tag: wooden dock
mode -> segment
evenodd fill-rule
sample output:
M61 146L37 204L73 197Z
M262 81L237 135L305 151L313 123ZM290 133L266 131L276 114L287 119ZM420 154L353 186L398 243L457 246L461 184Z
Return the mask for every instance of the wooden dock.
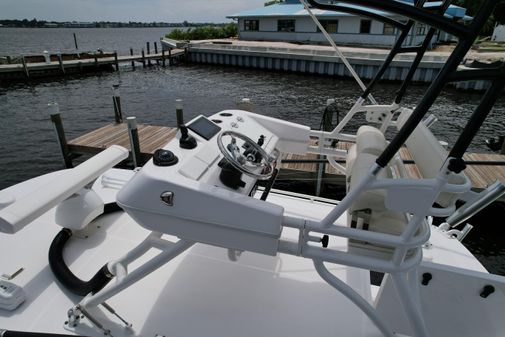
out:
M128 129L126 123L110 124L74 139L68 142L69 151L74 155L94 155L114 144L130 149L130 143L128 135ZM498 180L505 182L505 155L468 153L464 156L468 166L465 172L471 181L474 190L481 190ZM147 161L155 151L175 137L177 129L169 127L148 125L138 125L138 131L142 160ZM318 159L316 154L301 155L287 154L283 156L283 160L294 161L303 161L299 162L282 163L280 176L313 180L316 176L318 163L309 161ZM409 176L413 178L420 178L420 174L407 149L403 148L400 153L403 160L407 162L406 166ZM345 178L329 165L325 165L324 182L329 183L340 184L344 182ZM348 149L352 143L340 142L337 148ZM497 166L499 162L503 163Z
M119 64L129 63L134 69L135 63L139 63L143 68L155 62L162 65L171 64L185 55L185 50L179 49L172 49L174 50L145 54L120 56L116 54L110 57L97 57L69 60L64 60L60 59L56 61L52 60L49 62L38 62L30 63L26 62L9 64L0 64L0 81L11 81L50 77L93 72L108 70L114 70L119 71Z

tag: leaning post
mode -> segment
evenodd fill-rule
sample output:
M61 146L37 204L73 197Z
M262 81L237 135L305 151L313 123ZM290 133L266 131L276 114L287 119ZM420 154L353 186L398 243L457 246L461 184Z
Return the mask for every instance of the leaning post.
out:
M62 155L65 168L73 168L73 164L71 158L71 154L67 143L62 121L61 115L59 109L58 103L53 102L48 104L49 111L51 120L53 124L56 133L57 139L60 149Z
M113 89L112 87L113 93L113 99L114 113L116 125L123 122L121 104L120 95L119 84L113 84Z
M132 156L133 162L135 168L140 166L141 160L140 146L139 141L138 128L137 124L136 117L127 117L128 131L129 137Z

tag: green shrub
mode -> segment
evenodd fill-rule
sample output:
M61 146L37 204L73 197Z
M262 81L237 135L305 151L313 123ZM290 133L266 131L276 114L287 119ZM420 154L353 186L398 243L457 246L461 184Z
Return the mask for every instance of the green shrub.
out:
M237 36L237 26L234 22L220 27L203 27L191 28L185 31L178 29L172 30L169 34L165 34L167 38L178 40L196 40L213 39L217 39L228 38Z

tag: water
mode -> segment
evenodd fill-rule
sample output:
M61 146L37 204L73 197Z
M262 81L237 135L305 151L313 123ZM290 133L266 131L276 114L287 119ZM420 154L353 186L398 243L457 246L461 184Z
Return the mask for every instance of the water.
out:
M326 77L198 65L173 67L130 70L125 67L120 73L106 73L90 76L12 85L0 88L0 148L2 152L0 159L0 189L41 174L62 168L62 161L47 110L47 102L58 102L63 115L67 137L71 139L114 120L111 88L114 83L120 83L124 116L136 116L139 122L171 126L175 125L175 99L183 98L186 120L200 114L209 115L224 109L233 108L237 100L247 96L254 103L256 112L309 125L313 128L319 127L326 99L336 97L343 106L350 106L361 91L352 81ZM148 41L157 41L169 28L139 29L132 28L116 29L14 29L0 28L0 54L32 53L60 48L64 51L73 49L72 32L77 31L80 46L84 49L116 49L125 53L131 46L140 48ZM486 213L471 221L476 227L464 242L491 271L505 275L505 235L496 220L503 216L505 209L502 204L496 204ZM453 144L480 95L447 89L431 110L440 120L434 127L434 132L440 139ZM501 96L494 111L471 145L471 150L482 152L488 151L483 140L503 133L505 122L505 98ZM383 83L374 94L381 104L392 102L397 85ZM426 89L426 86L413 86L405 100L405 106L414 106ZM364 120L361 116L349 129L354 130Z
M95 51L98 49L111 52L115 50L121 55L129 54L129 49L132 48L138 54L142 48L146 48L146 42L150 42L152 50L154 50L153 42L159 42L160 38L172 30L173 28L163 27L165 28L54 28L47 29L31 28L0 28L0 56L5 55L13 56L17 55L40 54L45 50L52 53L61 52L75 52L75 47L73 33L76 34L78 45L80 51Z

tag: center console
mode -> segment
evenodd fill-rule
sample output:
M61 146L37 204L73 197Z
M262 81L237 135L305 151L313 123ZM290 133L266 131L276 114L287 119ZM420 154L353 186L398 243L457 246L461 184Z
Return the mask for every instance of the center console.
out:
M283 213L282 207L250 197L259 177L269 177L270 166L282 152L304 153L307 148L310 128L241 110L226 110L207 117L199 116L181 127L176 137L161 149L157 150L153 157L118 194L118 204L142 226L153 231L174 235L186 240L206 243L233 249L253 251L271 255L276 255Z

